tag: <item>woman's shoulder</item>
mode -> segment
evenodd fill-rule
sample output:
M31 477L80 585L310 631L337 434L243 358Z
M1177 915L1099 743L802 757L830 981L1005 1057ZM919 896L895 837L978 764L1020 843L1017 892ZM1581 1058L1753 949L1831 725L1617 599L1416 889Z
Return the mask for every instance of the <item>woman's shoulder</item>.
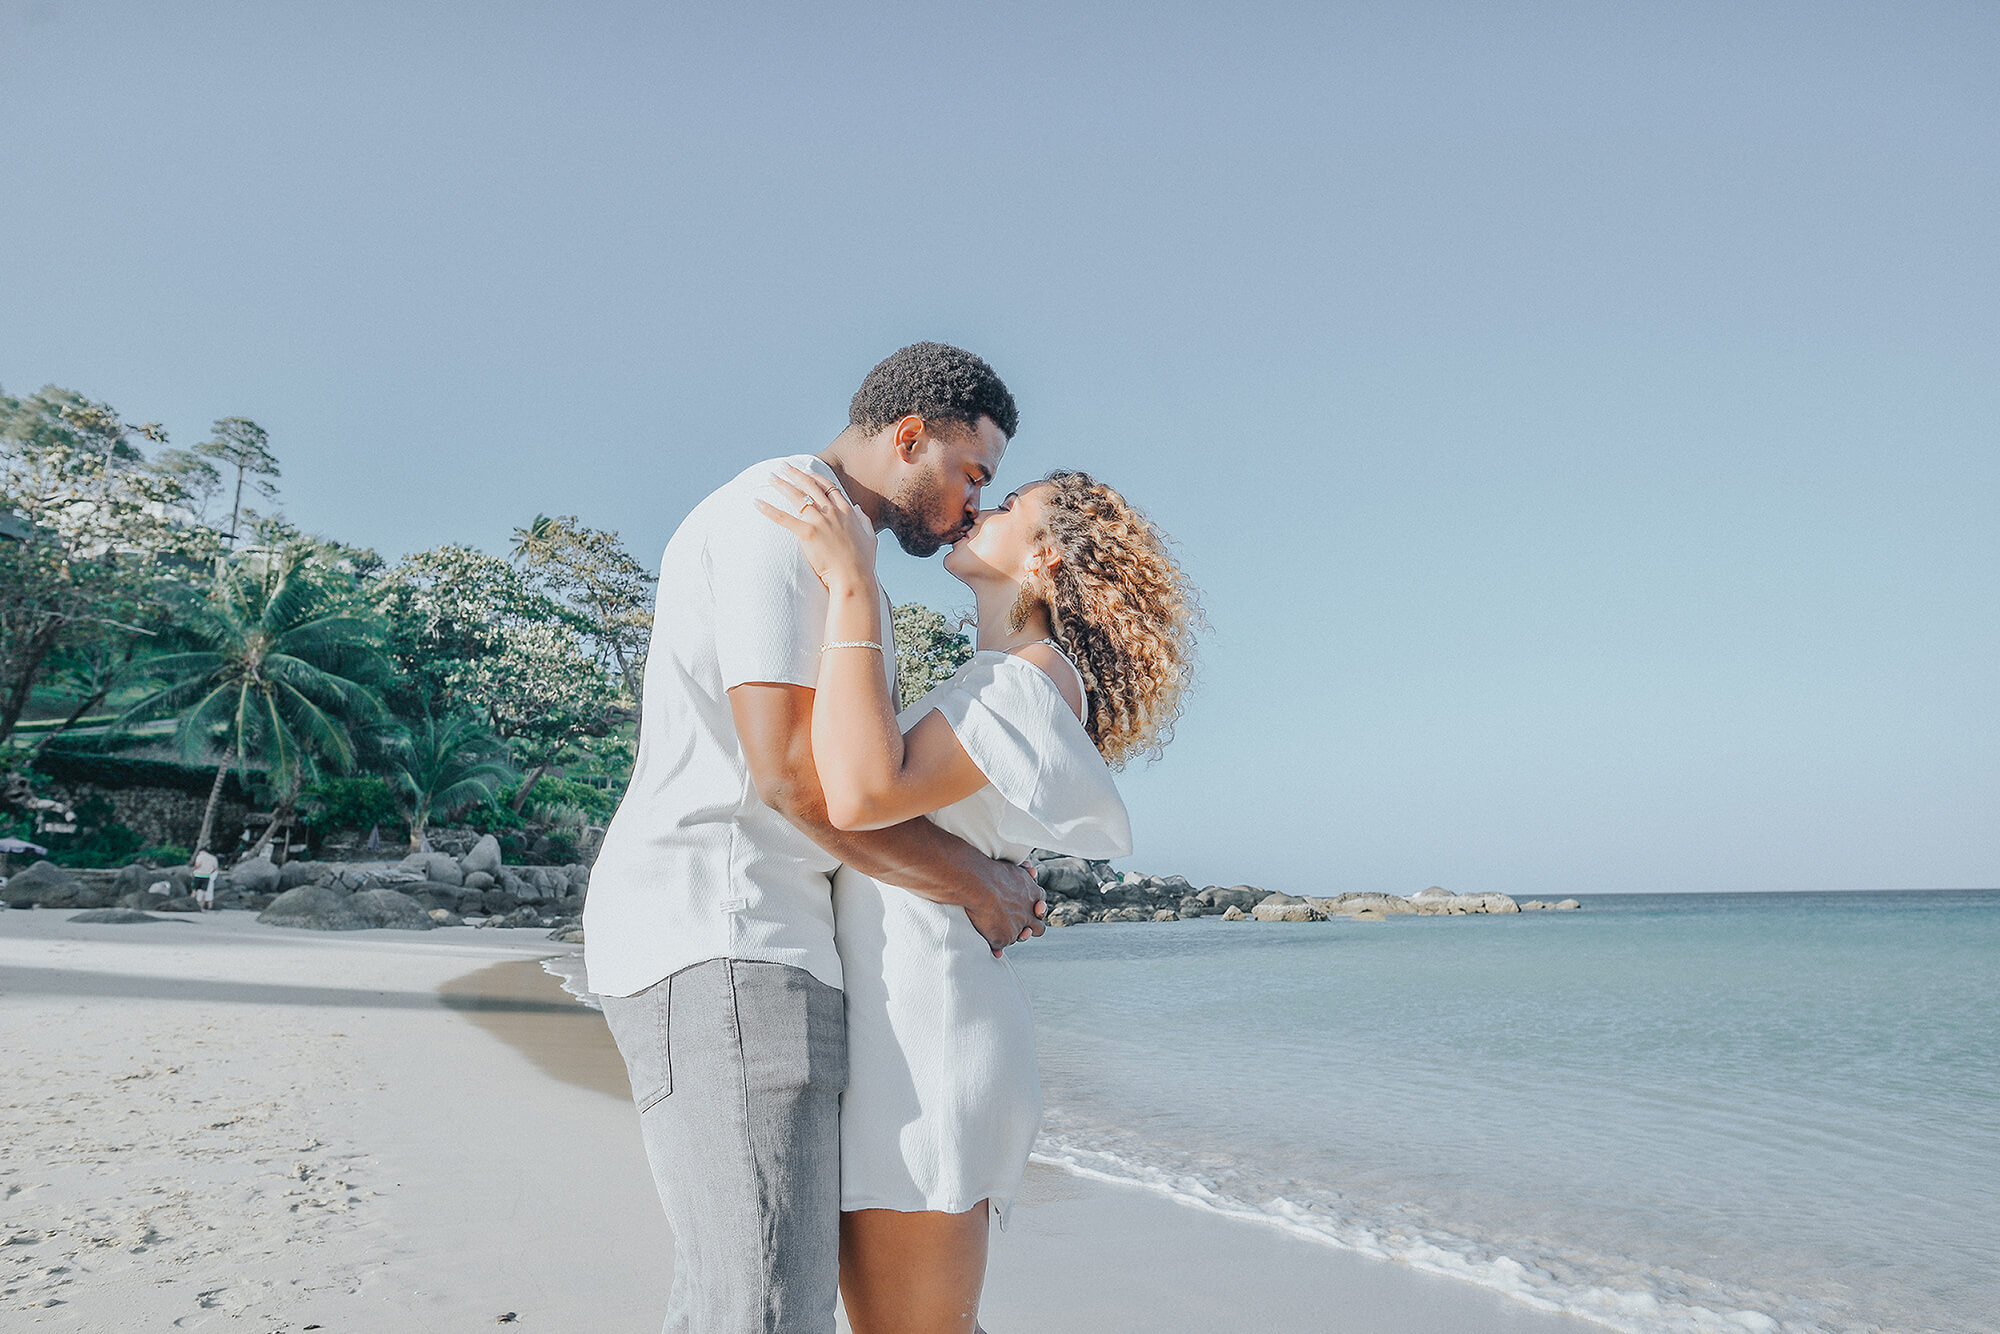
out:
M1071 712L1081 720L1084 712L1084 695L1080 676L1068 659L1052 644L1040 642L1026 645L999 656L1028 664L1038 669L1054 685Z

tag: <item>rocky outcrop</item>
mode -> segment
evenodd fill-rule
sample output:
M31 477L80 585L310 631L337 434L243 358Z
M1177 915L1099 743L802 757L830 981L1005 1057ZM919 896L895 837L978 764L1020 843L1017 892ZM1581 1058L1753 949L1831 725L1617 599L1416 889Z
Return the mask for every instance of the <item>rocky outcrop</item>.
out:
M11 908L35 907L46 896L73 895L82 885L76 876L46 860L42 860L15 874L0 889L0 898ZM72 901L65 903L52 903L47 906L78 906Z
M225 886L250 894L274 893L279 890L283 876L281 869L267 858L256 858L239 863L218 877L218 890Z
M376 888L349 892L329 885L316 883L284 892L257 919L266 924L317 930L343 931L382 928L426 931L436 925L428 912L415 898L392 889Z

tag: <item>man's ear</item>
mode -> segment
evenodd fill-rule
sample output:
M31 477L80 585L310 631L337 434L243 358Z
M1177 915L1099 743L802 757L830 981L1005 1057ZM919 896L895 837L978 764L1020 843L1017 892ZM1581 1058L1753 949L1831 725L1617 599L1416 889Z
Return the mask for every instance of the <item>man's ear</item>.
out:
M898 459L907 464L913 463L922 451L926 438L926 421L921 415L912 414L902 418L893 429L892 441Z

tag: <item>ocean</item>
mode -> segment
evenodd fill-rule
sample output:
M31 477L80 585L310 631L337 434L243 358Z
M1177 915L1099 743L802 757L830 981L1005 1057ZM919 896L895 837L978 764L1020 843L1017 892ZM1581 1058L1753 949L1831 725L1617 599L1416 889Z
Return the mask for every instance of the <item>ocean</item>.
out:
M1394 919L1378 924L1175 923L1068 927L1012 953L1035 1006L1048 1117L1039 1156L1072 1170L1134 1182L1341 1246L1445 1272L1628 1331L2000 1332L2000 891L1909 892L1590 896L1581 912Z
M1873 893L1589 896L1579 912L1301 924L1188 922L1067 927L1009 952L1035 1006L1047 1115L1037 1158L1082 1175L1133 1183L1258 1224L1453 1276L1636 1334L2000 1334L2000 890Z

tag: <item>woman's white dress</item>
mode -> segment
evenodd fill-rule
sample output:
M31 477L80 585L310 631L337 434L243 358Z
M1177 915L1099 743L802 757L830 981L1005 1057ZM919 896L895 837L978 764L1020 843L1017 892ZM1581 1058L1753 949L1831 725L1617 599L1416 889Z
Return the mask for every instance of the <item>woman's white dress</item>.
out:
M987 1199L1002 1221L1021 1180L1042 1113L1030 1007L1009 962L995 957L961 908L936 904L845 867L834 879L836 941L844 972L850 1077L841 1103L842 1209L962 1212ZM989 786L928 818L997 860L1021 861L1036 847L1099 860L1130 851L1129 820L1108 768L1047 673L1017 656L985 650L899 716L905 732L933 709L942 714Z

